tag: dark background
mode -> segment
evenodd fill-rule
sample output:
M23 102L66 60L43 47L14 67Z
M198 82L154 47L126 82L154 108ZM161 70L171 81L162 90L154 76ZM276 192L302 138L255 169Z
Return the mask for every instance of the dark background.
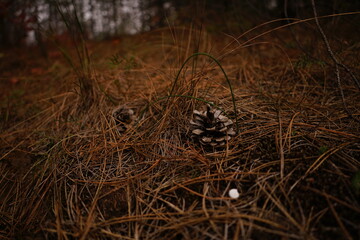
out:
M188 26L192 24L198 27L203 27L209 32L224 32L230 34L238 34L266 21L282 18L293 18L302 19L314 17L310 0L230 0L226 1L212 0L111 0L0 0L0 46L13 46L37 44L41 44L45 37L65 35L67 31L80 32L87 38L94 40L101 40L122 35L133 34L170 26ZM319 16L358 11L360 7L360 0L316 0L316 5ZM359 34L359 18L357 14L346 18L347 24L351 25L355 34ZM332 27L336 27L337 19L331 18ZM283 20L278 24L283 24L292 20Z

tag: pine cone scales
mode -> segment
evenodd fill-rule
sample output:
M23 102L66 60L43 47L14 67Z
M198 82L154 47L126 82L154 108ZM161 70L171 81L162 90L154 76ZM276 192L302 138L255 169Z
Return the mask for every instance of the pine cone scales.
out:
M120 106L114 110L112 114L113 118L119 132L119 133L123 133L128 129L131 124L133 124L137 117L136 116L133 110L125 106Z
M227 117L221 114L220 110L213 109L210 105L207 105L207 110L203 111L193 110L193 118L190 122L192 131L192 138L196 139L203 145L211 146L213 147L224 146L229 139L236 134L232 127L233 121Z

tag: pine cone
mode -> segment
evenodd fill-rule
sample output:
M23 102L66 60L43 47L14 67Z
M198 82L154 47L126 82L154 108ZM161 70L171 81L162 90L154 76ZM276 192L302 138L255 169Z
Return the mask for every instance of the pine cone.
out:
M129 126L133 124L137 118L135 114L133 109L128 108L127 106L122 105L118 107L112 112L112 114L113 118L119 132L120 133L124 133L129 127Z
M226 142L230 140L232 136L236 134L232 127L233 121L227 117L221 114L221 110L213 109L208 103L206 111L193 110L193 119L190 121L192 133L192 138L197 140L203 145L217 147L226 145Z

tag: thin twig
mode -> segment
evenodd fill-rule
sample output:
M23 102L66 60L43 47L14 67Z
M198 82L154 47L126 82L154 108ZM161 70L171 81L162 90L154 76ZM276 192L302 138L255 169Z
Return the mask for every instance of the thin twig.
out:
M360 84L359 82L353 73L343 64L337 59L331 48L328 40L319 22L315 4L315 0L311 0L313 10L314 14L314 18L318 29L326 46L327 51L331 57L334 63L335 67L336 76L339 89L341 94L343 105L345 110L349 115L349 116L357 121L359 121L358 119L354 117L347 107L343 90L341 83L340 73L339 66L343 67L352 77L354 81L359 89L360 91Z

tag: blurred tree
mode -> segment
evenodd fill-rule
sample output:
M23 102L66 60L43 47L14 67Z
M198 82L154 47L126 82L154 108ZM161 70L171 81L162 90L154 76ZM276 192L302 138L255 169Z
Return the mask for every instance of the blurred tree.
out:
M86 36L93 38L104 38L129 33L133 33L140 30L145 31L168 26L169 23L173 25L186 25L190 23L200 25L206 25L209 31L225 31L231 33L242 32L257 24L274 19L283 17L306 18L313 16L310 0L228 0L224 1L214 0L141 0L132 1L128 0L0 0L0 42L1 46L20 45L29 32L35 29L52 32L54 34L62 34L66 28L56 7L55 2L60 5L69 19L73 18L76 11L79 22L83 25ZM319 16L360 10L360 0L350 0L346 1L336 0L315 0ZM352 24L359 25L355 20L360 17L354 15ZM37 41L41 43L39 32L35 32ZM360 28L354 28L356 32Z
M25 0L0 0L0 41L3 46L19 45L26 35L28 30L28 25L32 20L28 18L26 10L29 8L29 2Z

